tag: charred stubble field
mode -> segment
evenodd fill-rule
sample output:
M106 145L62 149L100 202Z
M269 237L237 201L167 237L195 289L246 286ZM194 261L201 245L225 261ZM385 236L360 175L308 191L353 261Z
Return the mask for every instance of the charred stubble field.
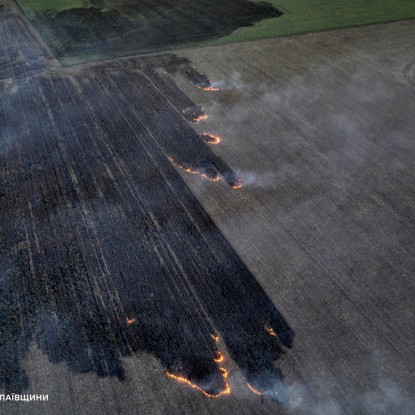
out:
M229 393L226 370L220 366L223 355L217 343L222 342L252 387L262 391L282 389L282 374L273 364L293 340L293 331L181 179L177 169L181 168L199 175L201 180L222 181L230 193L240 185L236 175L191 126L203 116L203 112L176 87L168 74L179 71L198 87L209 87L209 81L192 67L187 60L168 55L146 60L134 59L65 70L52 65L47 52L13 11L4 5L2 9L1 124L2 138L1 166L2 256L0 352L0 382L6 393L20 393L32 387L23 367L23 361L31 344L35 344L54 364L64 362L72 371L126 379L121 358L140 352L154 355L171 378L191 383L206 395L213 397Z
M204 42L225 36L242 26L249 26L266 18L274 18L282 15L277 9L264 2L257 3L250 0L229 0L225 2L218 0L205 0L196 2L187 0L171 1L148 0L144 2L130 1L121 1L109 2L102 0L87 2L81 7L76 3L63 8L61 4L52 1L49 6L23 1L19 2L33 24L52 49L55 55L65 64L158 51L164 51L169 48Z

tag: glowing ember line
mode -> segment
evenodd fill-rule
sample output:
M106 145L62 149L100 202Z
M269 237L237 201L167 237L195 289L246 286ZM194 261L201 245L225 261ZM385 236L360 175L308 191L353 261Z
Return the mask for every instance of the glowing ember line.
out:
M238 189L242 187L243 185L242 180L240 179L238 179L236 183L231 186L234 189Z
M216 182L220 181L220 177L219 176L211 177L210 177L204 173L201 173L199 172L201 176L209 180L210 181Z
M216 363L219 363L224 361L224 357L222 353L218 351L217 353L217 357L214 359Z
M230 394L231 390L230 386L226 380L228 376L227 370L221 367L219 367L220 372L222 376L225 385L225 389L220 392L221 393L213 394L209 393L197 385L193 383L185 377L180 375L176 375L170 372L165 372L167 376L181 383L187 384L188 386L201 392L206 396L210 398L217 398L221 396ZM217 357L213 360L217 363L224 361L224 355L219 351L217 351ZM215 335L210 335L215 342L219 342L219 336Z
M201 121L206 120L210 117L208 115L204 114L202 115L200 115L194 118L194 122L197 123L199 123Z
M254 388L248 383L247 384L248 387L254 394L262 396L263 394Z
M216 84L211 82L213 81L207 81L210 83L204 83L205 86L199 84L197 87L205 91L218 91L219 89L219 87L213 85Z
M277 337L277 335L272 327L267 327L269 328L266 328L267 333L272 336L275 337Z
M220 370L224 379L227 379L228 375L228 373L226 369L222 368L220 368Z
M222 140L223 139L219 136L207 133L203 133L202 136L208 144L216 145L220 143Z
M136 322L135 318L128 318L126 319L127 325L131 325Z
M178 167L179 168L191 174L198 174L209 181L216 182L220 181L220 176L218 175L214 177L209 176L205 173L202 172L197 169L193 169L189 167L181 165L176 162L172 156L168 156L168 160Z
M171 378L181 383L184 383L197 390L201 392L206 396L210 398L217 398L223 395L225 395L230 394L231 390L227 382L225 382L226 388L221 392L217 394L209 394L209 393L205 391L197 385L191 382L186 378L185 377L176 375L166 371L166 375ZM225 375L223 379L226 379ZM227 372L226 375L227 377Z

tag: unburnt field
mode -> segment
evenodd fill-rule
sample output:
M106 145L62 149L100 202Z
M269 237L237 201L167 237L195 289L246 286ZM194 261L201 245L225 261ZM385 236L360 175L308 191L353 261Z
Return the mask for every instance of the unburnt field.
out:
M49 402L0 402L1 411L8 414L349 414L410 414L414 412L414 297L415 245L414 126L415 100L414 22L406 22L217 47L184 50L144 57L131 57L64 68L13 3L2 1L0 5L0 209L1 213L0 264L0 394L49 394Z
M286 376L293 407L303 414L411 414L415 408L415 378L411 368L414 363L415 322L414 318L415 270L415 118L415 22L396 23L256 42L180 52L217 83L218 91L209 93L194 89L177 77L176 81L193 101L202 103L209 118L200 130L222 135L222 141L214 151L231 166L245 184L237 193L229 194L219 186L203 185L192 176L186 176L186 182L261 285L288 320L296 334L293 348L278 365Z

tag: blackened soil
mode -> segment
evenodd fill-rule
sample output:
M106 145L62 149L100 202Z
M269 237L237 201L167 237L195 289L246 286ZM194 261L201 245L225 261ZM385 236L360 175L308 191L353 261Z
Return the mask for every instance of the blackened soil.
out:
M211 336L217 333L247 378L256 385L267 379L269 384L282 377L273 364L293 341L293 331L185 184L169 157L200 170L216 171L229 182L236 176L226 163L214 154L193 129L183 113L183 109L196 106L175 85L168 74L181 66L184 73L191 73L189 63L174 56L159 57L154 60L130 59L90 66L85 71L53 70L39 66L42 50L21 22L4 14L3 36L0 40L1 56L6 56L8 63L0 66L0 122L2 137L0 160L0 232L0 388L17 393L28 387L28 379L21 365L30 345L35 343L53 363L64 362L74 372L125 378L121 357L147 351L157 357L167 371L188 378L210 393L218 393L225 388L223 377L214 360L217 355L217 344ZM279 337L272 337L265 330L266 325L273 327ZM160 67L164 68L165 77L157 74Z
M56 12L50 10L33 18L33 22L59 59L71 58L86 59L92 55L104 58L156 51L197 42L201 42L224 36L243 26L248 26L266 18L277 17L282 14L268 3L245 0L204 0L200 1L184 0L168 0L161 2L157 0L123 2L119 5L107 7L103 1L93 2L93 7L72 9Z

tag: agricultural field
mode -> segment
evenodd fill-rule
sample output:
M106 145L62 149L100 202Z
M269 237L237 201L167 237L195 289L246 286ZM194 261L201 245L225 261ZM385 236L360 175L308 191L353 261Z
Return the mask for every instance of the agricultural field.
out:
M143 2L128 0L74 0L67 2L52 0L16 0L27 16L61 61L67 65L88 61L127 55L140 54L187 46L209 44L221 44L345 27L411 18L415 18L415 6L412 0L398 0L394 1L380 0L367 1L355 0L316 0L272 0L265 2L246 0L230 0L225 2L217 0L205 0L196 2L188 0L174 1L170 0L161 2L154 0Z
M181 414L228 415L414 414L415 410L414 354L415 184L413 132L415 128L415 24L412 20L216 46L207 44L263 27L270 22L289 21L291 3L270 5L245 1L218 3L216 13L200 14L213 3L179 3L125 2L84 1L52 3L0 1L0 396L47 394L48 401L23 402L0 399L0 412L9 415ZM137 38L136 23L152 22L140 44L122 43ZM176 37L169 37L171 25L181 21ZM370 2L362 2L359 10L370 12ZM158 54L148 54L160 40ZM321 2L319 14L330 15Z
M283 14L279 19L267 19L257 23L252 27L240 28L231 34L215 41L215 44L224 44L230 42L247 41L278 36L282 36L347 27L415 18L415 3L411 0L369 0L365 1L359 0L269 0L270 4L280 10Z

